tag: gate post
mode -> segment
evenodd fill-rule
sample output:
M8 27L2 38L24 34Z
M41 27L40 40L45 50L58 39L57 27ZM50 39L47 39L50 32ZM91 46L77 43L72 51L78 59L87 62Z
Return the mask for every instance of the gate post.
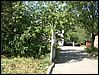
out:
M55 57L55 46L54 48L55 44L55 35L53 29L51 29L52 34L51 41L51 46L50 59L51 63L53 61Z

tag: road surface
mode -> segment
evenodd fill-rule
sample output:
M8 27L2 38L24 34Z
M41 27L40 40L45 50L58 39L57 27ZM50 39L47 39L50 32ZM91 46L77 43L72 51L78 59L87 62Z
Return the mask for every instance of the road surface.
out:
M87 53L84 52L84 48L82 47L69 47L65 46L63 47L59 47L62 49L59 55L59 57L56 61L55 66L52 71L52 74L98 74L98 61L99 60L88 57Z

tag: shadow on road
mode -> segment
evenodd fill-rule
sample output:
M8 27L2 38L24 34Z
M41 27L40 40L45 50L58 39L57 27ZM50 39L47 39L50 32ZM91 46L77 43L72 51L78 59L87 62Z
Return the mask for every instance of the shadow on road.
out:
M74 62L81 61L85 58L91 58L89 57L88 56L84 51L80 50L75 50L71 49L73 50L62 50L59 54L57 59L56 60L56 64L61 63L70 63Z

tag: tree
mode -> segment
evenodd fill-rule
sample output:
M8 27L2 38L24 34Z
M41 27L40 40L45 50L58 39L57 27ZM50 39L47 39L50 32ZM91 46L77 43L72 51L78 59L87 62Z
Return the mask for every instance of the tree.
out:
M18 20L19 22L21 17L22 19L22 11L24 11L24 4L23 6L21 1L18 2L14 1L1 1L1 8L2 6L1 11L1 28L2 36L1 34L2 39L3 40L1 40L3 45L3 49L7 52L10 50L7 50L11 47L10 43L11 44L13 39L15 35L19 35L23 32L20 31L22 30L15 32L15 29L20 29L18 22L19 24Z
M4 51L9 52L13 55L23 55L21 56L30 55L36 57L49 52L50 50L50 44L49 39L51 39L51 28L54 32L54 33L58 32L58 33L62 30L64 30L67 34L69 30L73 31L73 33L74 37L71 38L74 39L76 34L75 33L77 32L74 32L76 30L76 26L84 27L87 31L91 33L95 31L96 33L97 26L97 22L98 22L96 14L95 16L92 16L96 11L94 8L95 6L97 10L96 4L97 6L96 2L90 1L92 2L86 2L74 1L76 2L70 1L7 1L2 1L1 4L2 9L1 16L1 23L2 39ZM92 6L90 9L86 9L88 8L88 6ZM84 10L83 7L86 8ZM94 24L93 21L93 19L94 20ZM78 38L77 35L76 38ZM85 11L87 12L82 12ZM94 17L94 19L92 18Z
M78 20L76 21L79 21L84 24L81 24L82 27L86 29L86 31L90 33L92 36L91 35L92 39L92 46L93 46L95 34L98 32L98 11L97 13L98 9L98 4L97 3L99 2L95 1L91 1L87 2L88 1L84 1L80 2L76 2L80 5L80 7L76 6L77 9L79 13Z
M44 54L48 52L47 48L48 46L48 40L44 39L47 37L48 38L46 35L46 30L44 34L43 31L44 33L43 29L45 24L43 25L40 23L41 19L40 18L39 16L43 15L38 11L40 7L38 3L38 6L35 8L33 8L32 5L36 6L35 5L34 2L28 2L31 3L30 7L23 2L21 1L14 2L8 1L10 2L4 1L2 1L2 15L1 22L2 26L1 24L2 34L2 38L4 53L8 53L7 54L16 56L18 55L22 56L26 55L24 56L30 56L28 55L36 57L37 56L40 54L40 55ZM38 20L40 19L40 21ZM11 5L13 6L10 6Z

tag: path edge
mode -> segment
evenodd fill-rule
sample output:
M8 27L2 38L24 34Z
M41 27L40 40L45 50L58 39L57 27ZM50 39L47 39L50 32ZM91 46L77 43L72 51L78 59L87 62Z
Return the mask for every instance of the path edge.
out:
M48 69L46 73L47 74L51 74L53 69L55 65L55 62L53 63L52 64Z

